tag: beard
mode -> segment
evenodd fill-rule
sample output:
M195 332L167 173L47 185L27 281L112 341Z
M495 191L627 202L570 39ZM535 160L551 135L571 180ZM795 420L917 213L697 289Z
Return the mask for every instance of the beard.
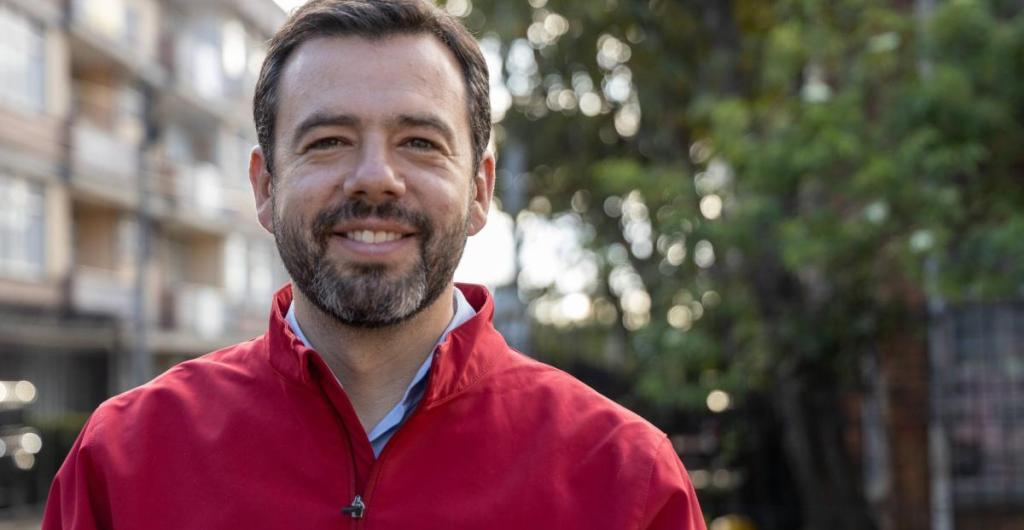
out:
M278 215L276 205L272 206L274 213L275 240L283 262L297 288L319 309L345 325L364 328L379 328L398 324L411 318L435 301L451 281L462 254L469 231L469 211L449 226L434 227L424 214L408 210L392 202L374 205L357 198L318 213L308 228L301 225L299 220L288 221ZM416 229L419 246L418 259L406 273L392 271L393 266L382 264L334 264L327 255L330 237L338 237L333 230L341 222L369 217L398 221L412 226Z

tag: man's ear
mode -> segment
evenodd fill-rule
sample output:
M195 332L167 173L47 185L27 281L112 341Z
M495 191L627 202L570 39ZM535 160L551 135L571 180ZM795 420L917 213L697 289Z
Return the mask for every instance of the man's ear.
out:
M251 150L248 170L249 178L253 191L258 220L263 227L270 232L274 233L273 220L273 187L271 174L267 167L266 160L261 147L257 146Z
M486 224L489 209L493 196L495 181L495 170L496 160L492 150L488 149L484 154L481 160L477 171L473 178L473 195L470 207L470 226L469 235L474 235L480 232Z

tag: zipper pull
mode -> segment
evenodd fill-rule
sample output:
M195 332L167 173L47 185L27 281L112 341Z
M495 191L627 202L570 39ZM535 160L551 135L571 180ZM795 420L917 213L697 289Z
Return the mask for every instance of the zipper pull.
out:
M364 517L366 509L366 507L360 495L356 495L348 507L347 506L341 509L341 513L348 515L354 519L360 519Z

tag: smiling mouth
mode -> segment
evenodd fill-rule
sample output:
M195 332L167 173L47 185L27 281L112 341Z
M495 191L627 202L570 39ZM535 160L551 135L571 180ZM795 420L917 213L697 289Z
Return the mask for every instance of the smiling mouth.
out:
M397 240L407 236L397 232L361 230L359 231L346 232L342 234L344 238L364 243L383 243Z

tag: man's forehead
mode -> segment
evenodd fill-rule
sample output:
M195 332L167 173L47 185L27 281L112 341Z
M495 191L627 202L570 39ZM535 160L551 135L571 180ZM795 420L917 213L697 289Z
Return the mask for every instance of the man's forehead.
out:
M465 109L465 87L461 70L450 50L433 35L425 33L397 35L373 39L359 36L317 37L302 44L293 52L283 70L280 82L280 112L298 121L311 112L321 112L328 110L350 112L354 109L323 108L353 103L388 102L388 97L397 94L429 100L435 105L455 104L451 109L461 112Z
M296 85L320 81L327 83L358 82L368 75L391 76L399 75L417 78L422 82L443 80L461 88L463 84L461 70L451 51L434 35L427 33L413 33L374 38L359 36L329 36L312 38L297 47L287 61L282 73L282 85Z

